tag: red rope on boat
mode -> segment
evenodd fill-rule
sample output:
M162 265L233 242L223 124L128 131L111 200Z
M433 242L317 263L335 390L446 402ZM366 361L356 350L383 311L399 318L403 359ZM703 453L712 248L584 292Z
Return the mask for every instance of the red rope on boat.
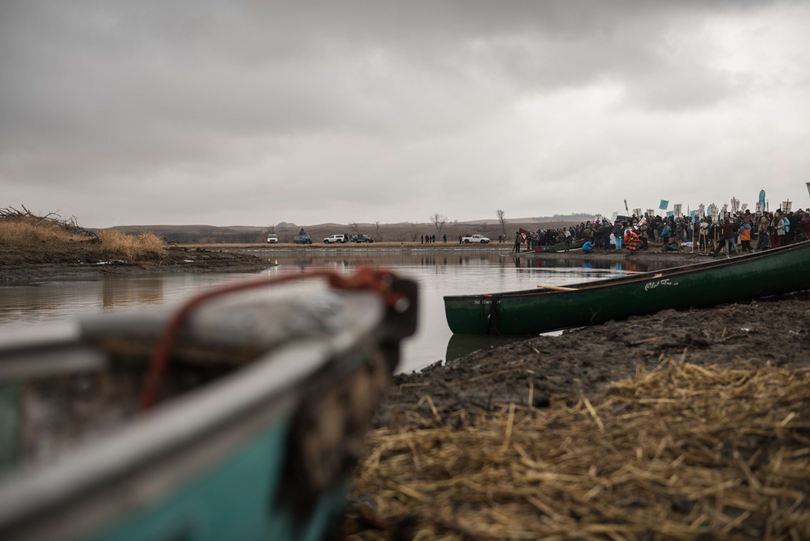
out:
M393 273L385 270L376 270L362 266L354 275L343 276L331 271L312 271L301 274L293 274L272 278L266 278L235 283L201 293L185 302L171 318L166 326L163 337L158 341L150 359L140 398L141 410L150 410L157 402L164 377L168 367L171 350L189 316L201 305L214 298L250 289L312 278L326 278L330 286L335 289L352 290L365 290L375 292L382 296L386 306L394 306L403 296L391 290Z

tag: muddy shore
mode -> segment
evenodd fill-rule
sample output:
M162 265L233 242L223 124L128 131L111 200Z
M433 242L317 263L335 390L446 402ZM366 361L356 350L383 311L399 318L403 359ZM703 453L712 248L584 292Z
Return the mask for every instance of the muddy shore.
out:
M511 403L541 407L551 401L576 400L580 393L593 396L603 391L608 384L633 375L640 366L651 371L666 358L699 363L773 365L790 369L810 366L810 290L783 295L767 297L752 301L684 311L667 310L654 314L567 331L558 336L540 336L505 346L477 351L446 364L436 363L417 373L397 375L385 402L379 410L376 424L381 427L393 421L398 413L411 410L428 394L440 415L459 409L493 410ZM432 415L430 405L423 400L417 411Z
M479 350L451 362L434 364L417 373L397 375L375 416L366 457L355 471L350 507L342 526L346 539L619 539L806 539L810 534L810 508L805 501L809 487L810 399L810 290L702 309L672 310L564 332L558 336L540 336L497 348Z
M539 258L578 261L641 261L660 262L672 266L686 265L707 260L707 256L690 253L686 250L676 253L665 253L653 249L630 256L625 252L608 251L585 254L581 250L564 253L539 253L532 252L512 253L508 244L464 245L449 243L423 244L416 242L387 242L370 244L310 245L281 244L277 245L254 244L181 245L168 247L166 256L159 260L130 261L105 253L96 245L81 243L73 245L32 245L23 247L0 245L0 282L9 283L39 280L102 276L108 274L195 272L243 272L260 270L269 266L268 257L275 255L304 254L314 255L353 254L368 256L377 253L401 252L422 253L490 253L512 258L529 259Z
M214 248L204 248L170 247L162 259L133 261L123 259L119 256L106 254L96 245L79 243L75 245L50 245L21 247L0 245L0 283L10 284L34 280L48 280L70 278L90 278L113 274L163 273L186 272L242 272L259 270L268 266L267 259L250 254Z

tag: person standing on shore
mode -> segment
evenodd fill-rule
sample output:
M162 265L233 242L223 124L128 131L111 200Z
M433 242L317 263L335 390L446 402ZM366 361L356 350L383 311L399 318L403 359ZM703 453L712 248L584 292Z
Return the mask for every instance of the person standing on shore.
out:
M520 253L521 236L519 230L516 234L514 246L514 252L516 253Z
M630 254L634 253L639 250L640 244L639 237L635 232L630 229L628 229L625 234L624 240L626 247Z
M670 226L668 222L665 222L662 230L660 235L663 240L663 243L665 247L669 244L671 232Z
M758 239L757 243L756 250L766 250L769 248L768 237L768 233L769 225L770 221L767 215L763 213L759 220L758 229Z
M751 224L747 220L743 220L742 224L738 230L738 234L741 242L742 250L745 254L746 252L753 251L750 244L751 231L752 229Z
M784 220L780 211L778 209L774 215L772 226L773 234L771 240L771 246L774 248L782 247L785 235L785 227Z
M719 245L713 255L718 255L721 250L725 246L726 255L730 257L730 252L732 245L736 254L739 253L737 249L735 240L734 239L734 227L727 216L724 220L722 227L722 232L724 243Z
M570 248L571 244L572 235L570 229L566 228L565 231L564 236L565 252L568 252Z
M800 209L797 213L801 218L798 225L797 239L800 241L808 240L810 237L810 212L805 211L803 214Z
M699 250L708 249L708 232L709 228L706 219L701 219L699 227Z

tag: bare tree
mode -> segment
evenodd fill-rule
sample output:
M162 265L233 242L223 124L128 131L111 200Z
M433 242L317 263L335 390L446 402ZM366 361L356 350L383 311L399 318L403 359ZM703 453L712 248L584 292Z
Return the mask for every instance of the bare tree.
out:
M274 234L276 233L275 226L274 224L271 224L268 229L268 233L270 234Z
M375 223L375 230L377 235L380 242L382 242L382 236L380 232L380 223L381 222L377 221Z
M354 233L356 235L360 234L359 233L359 227L358 223L354 222L355 223L350 223L348 224L350 228Z
M437 236L441 236L442 229L445 225L448 219L444 216L436 213L432 215L431 214L430 219L437 231Z
M503 236L506 237L506 230L505 213L504 211L499 209L496 212L497 217L500 223Z

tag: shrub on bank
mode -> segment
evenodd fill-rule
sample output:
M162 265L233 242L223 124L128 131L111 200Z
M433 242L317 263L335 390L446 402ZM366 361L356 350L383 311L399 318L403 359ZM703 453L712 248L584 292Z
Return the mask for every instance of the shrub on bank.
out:
M166 247L164 241L156 235L151 233L143 233L136 236L132 235L127 235L115 230L107 229L105 230L100 230L97 235L101 243L101 248L103 252L136 261L139 260L162 259L166 254Z
M0 242L13 245L23 245L60 242L73 242L87 239L86 237L70 231L57 222L25 217L15 217L0 220Z

